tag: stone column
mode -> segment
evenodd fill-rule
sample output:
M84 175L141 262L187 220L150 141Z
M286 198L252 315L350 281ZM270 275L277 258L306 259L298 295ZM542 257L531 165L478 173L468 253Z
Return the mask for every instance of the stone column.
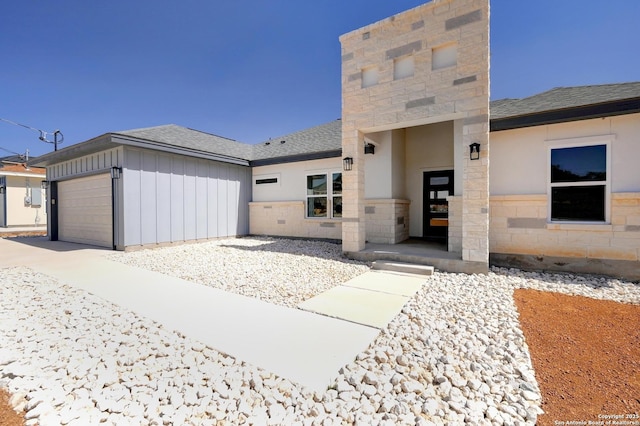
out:
M488 117L486 113L482 115L465 119L464 134L464 145L467 149L465 153L463 180L462 207L462 259L468 261L488 263L489 255L489 244L488 240L489 224L489 172L488 168L489 160ZM470 160L469 147L470 143L480 143L480 160Z
M343 158L348 157L353 158L353 165L352 170L348 171L343 170L343 206L342 229L342 237L343 251L348 252L356 252L365 249L366 227L364 205L364 135L356 129L353 122L343 120Z

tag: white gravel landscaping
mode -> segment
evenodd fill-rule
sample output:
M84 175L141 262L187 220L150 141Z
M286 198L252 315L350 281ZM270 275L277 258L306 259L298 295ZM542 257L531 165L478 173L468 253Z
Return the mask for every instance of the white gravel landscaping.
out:
M328 242L291 239L257 238L225 239L193 244L130 252L113 253L108 257L112 260L173 276L231 292L260 299L275 304L295 308L299 303L366 272L370 269L365 263L347 259L342 256L341 245Z
M27 268L1 269L0 326L0 385L13 393L13 404L27 411L27 424L53 425L122 424L142 425L199 424L367 424L534 424L540 409L540 395L512 297L514 288L524 287L584 294L592 297L640 303L640 285L613 280L497 269L485 276L435 273L371 345L340 371L334 385L324 392L310 392L296 384L236 360L115 305ZM339 246L330 243L246 238L111 255L127 263L195 280L196 275L216 287L290 306L367 270L366 265L341 259Z

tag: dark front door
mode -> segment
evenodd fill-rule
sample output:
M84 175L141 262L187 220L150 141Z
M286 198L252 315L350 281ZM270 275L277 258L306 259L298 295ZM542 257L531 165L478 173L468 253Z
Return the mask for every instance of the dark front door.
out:
M453 170L445 170L447 171L424 172L423 179L423 235L425 238L438 239L446 239L448 235L448 204L446 197L453 194L454 190L454 174Z

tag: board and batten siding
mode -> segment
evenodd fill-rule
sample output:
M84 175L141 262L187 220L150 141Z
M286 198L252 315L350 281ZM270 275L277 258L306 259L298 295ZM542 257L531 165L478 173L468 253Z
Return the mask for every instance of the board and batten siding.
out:
M124 203L124 247L157 244L244 235L249 233L248 204L251 199L251 171L249 167L146 150L125 148L125 159L122 178Z
M78 177L85 175L94 174L102 172L109 172L112 167L121 167L123 162L123 147L118 147L107 150L73 159L52 165L47 167L47 180L54 181Z

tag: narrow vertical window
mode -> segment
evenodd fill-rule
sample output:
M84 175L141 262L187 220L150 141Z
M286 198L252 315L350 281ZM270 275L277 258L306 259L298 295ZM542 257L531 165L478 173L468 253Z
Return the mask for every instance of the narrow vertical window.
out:
M327 196L327 178L326 174L320 174L316 175L311 175L307 176L307 217L327 217L327 207L328 203Z
M332 186L332 216L337 218L342 216L342 173L333 173L332 176L333 185Z

